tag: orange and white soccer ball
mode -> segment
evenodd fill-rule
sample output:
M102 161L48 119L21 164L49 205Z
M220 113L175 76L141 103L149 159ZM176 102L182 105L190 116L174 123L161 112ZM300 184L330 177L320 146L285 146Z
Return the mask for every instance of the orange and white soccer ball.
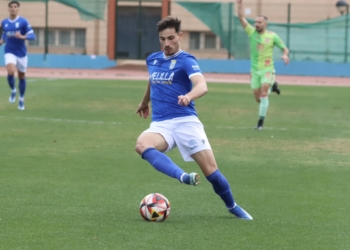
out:
M167 198L163 195L158 193L151 193L143 198L140 204L140 213L144 220L148 221L157 222L161 222L167 219L170 213L170 203Z

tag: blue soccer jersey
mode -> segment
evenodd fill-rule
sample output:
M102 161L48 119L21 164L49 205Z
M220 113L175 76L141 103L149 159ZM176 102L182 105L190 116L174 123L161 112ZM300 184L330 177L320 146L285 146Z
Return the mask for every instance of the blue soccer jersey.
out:
M25 40L21 39L15 37L15 33L19 31L21 35L25 35L33 33L34 35L34 32L28 21L24 18L19 16L16 19L12 20L8 18L3 20L1 24L3 30L2 39L6 41L5 49L5 53L11 53L18 57L22 57L26 56L27 52L27 50L25 44Z
M180 106L178 103L178 96L186 94L192 90L192 84L190 77L194 75L202 74L195 57L181 50L173 56L168 57L167 58L163 52L157 52L150 55L146 61L150 78L150 95L152 106L152 121L161 121L178 117L189 116L197 116L195 105L192 100L188 106Z

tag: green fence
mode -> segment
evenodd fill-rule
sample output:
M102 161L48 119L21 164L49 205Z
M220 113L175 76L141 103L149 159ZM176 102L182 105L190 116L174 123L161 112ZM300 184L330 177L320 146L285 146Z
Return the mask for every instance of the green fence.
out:
M349 37L350 17L348 10L344 15L334 18L327 18L323 21L315 23L290 23L293 5L292 3L285 6L283 14L287 22L283 23L269 22L268 29L277 33L284 41L290 50L290 59L296 61L319 61L328 62L349 63L349 58L350 41ZM176 2L189 11L209 27L213 33L219 36L225 48L229 51L229 55L237 59L249 59L250 56L247 36L240 24L239 20L235 13L234 3L186 2ZM247 19L252 25L255 19ZM276 58L280 56L280 53L275 53Z
M71 7L75 9L79 12L81 19L86 20L99 19L103 20L104 19L105 9L107 1L108 0L20 0L20 2L43 2L47 4L50 1L54 1Z

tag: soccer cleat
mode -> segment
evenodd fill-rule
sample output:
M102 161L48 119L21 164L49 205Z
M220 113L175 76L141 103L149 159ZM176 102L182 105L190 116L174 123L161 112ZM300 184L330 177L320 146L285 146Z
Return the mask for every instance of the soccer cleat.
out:
M10 95L9 100L10 103L14 103L16 100L16 90L14 91L12 91Z
M183 179L183 183L190 185L198 186L197 185L199 184L199 180L200 176L196 173L193 172L193 173L188 174L184 174Z
M263 128L264 119L259 119L258 123L256 127L254 129L258 130L262 130Z
M275 82L274 83L272 86L272 92L276 92L279 96L281 92L279 88L278 89L278 84L279 83Z
M233 214L237 217L241 219L248 220L253 220L253 217L238 205L236 203L235 206L231 209L228 211Z
M25 100L19 100L18 105L18 109L21 110L25 110L24 101Z
M199 180L200 176L196 173L195 174L194 172L189 174L190 176L190 185L198 186L197 185L199 184Z

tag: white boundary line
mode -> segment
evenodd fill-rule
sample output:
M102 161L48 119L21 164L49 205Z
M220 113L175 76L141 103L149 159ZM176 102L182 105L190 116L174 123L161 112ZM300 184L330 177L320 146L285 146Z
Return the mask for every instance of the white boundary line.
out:
M1 119L13 118L17 120L42 121L40 122L53 122L74 123L90 124L113 125L135 125L144 126L144 124L137 123L133 122L117 122L99 121L83 120L65 119L55 118L33 117L10 117L0 116ZM246 127L224 126L215 126L205 125L205 127L217 129L238 130L254 130L253 127ZM350 133L350 130L346 130L326 129L318 129L302 128L298 128L295 130L302 131L334 131L339 132ZM290 131L290 129L284 128L280 128L264 127L264 130L273 131Z

